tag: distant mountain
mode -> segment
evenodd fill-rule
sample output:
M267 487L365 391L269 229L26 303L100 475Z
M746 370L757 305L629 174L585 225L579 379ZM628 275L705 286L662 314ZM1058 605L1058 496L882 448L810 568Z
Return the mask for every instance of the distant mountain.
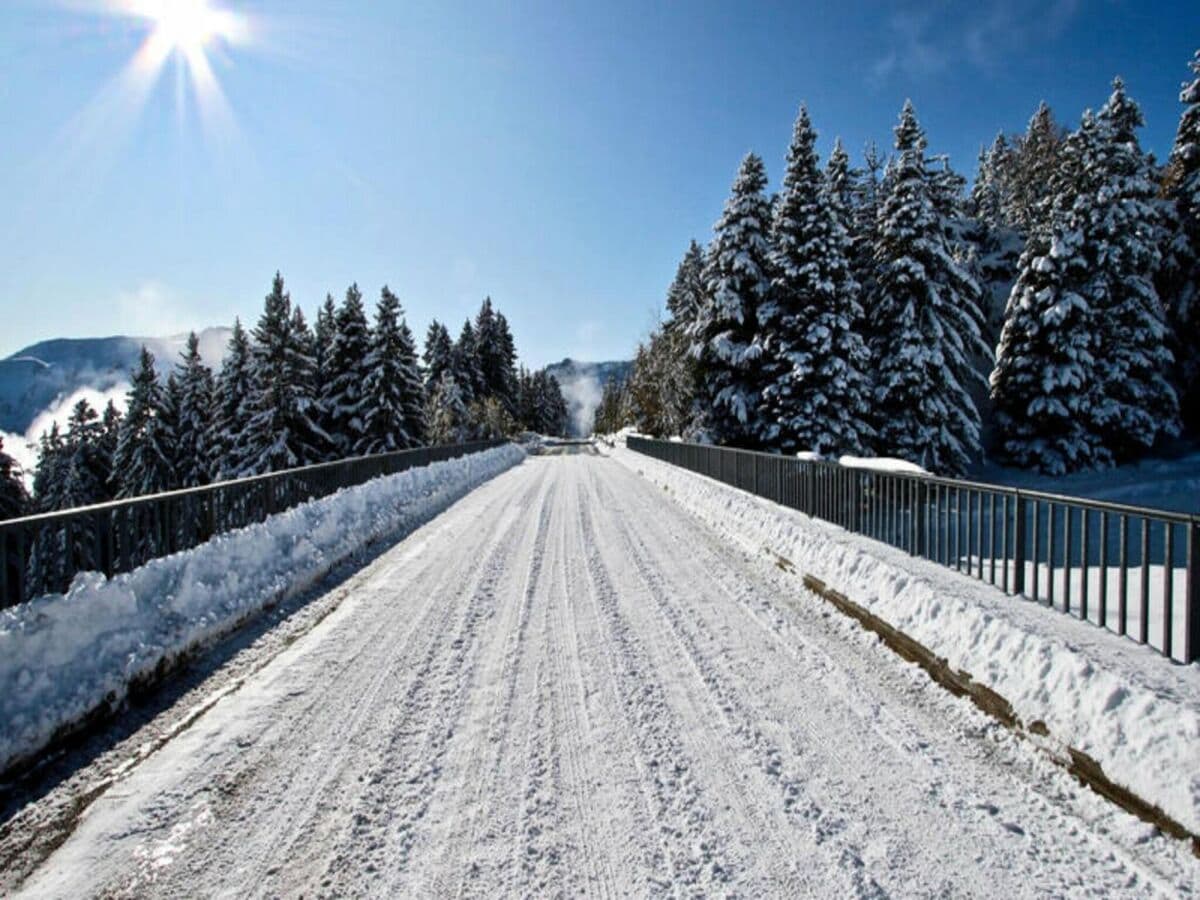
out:
M622 384L628 377L632 366L632 361L585 362L566 358L559 362L548 365L545 370L556 378L566 399L571 420L572 435L582 437L591 433L595 410L601 399L604 386L610 379Z
M159 372L166 373L178 361L186 340L186 334L161 338L143 338L124 336L82 339L54 339L34 344L0 361L0 431L24 434L37 415L81 389L88 388L103 392L128 382L143 344L154 354ZM207 364L214 367L220 363L230 336L230 328L208 328L199 333L201 352Z

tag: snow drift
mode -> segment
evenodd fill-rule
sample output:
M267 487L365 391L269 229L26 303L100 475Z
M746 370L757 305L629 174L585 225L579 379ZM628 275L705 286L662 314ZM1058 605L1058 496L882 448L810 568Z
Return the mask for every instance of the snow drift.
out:
M40 750L58 732L105 704L120 703L131 684L189 651L224 635L277 599L309 586L339 562L375 539L410 531L443 510L477 486L521 461L525 452L511 444L488 451L387 476L299 506L254 525L218 536L207 543L109 579L98 573L81 573L65 594L49 595L0 612L0 771Z
M669 495L717 532L755 554L767 548L826 583L1007 699L1023 723L1044 722L1052 738L1085 752L1100 763L1108 777L1152 803L1196 834L1200 830L1200 665L1174 665L1151 650L1088 623L1046 609L887 546L685 470L630 451L618 444L613 456L669 491Z

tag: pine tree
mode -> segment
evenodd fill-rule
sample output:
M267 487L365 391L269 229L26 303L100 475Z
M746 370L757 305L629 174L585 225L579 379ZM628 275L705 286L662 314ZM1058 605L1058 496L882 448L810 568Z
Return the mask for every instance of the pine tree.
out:
M476 399L485 395L486 385L484 384L479 360L476 336L471 322L468 318L464 323L458 339L453 349L450 373L458 387L464 402L469 406Z
M336 336L336 306L332 295L327 293L325 300L318 312L314 333L313 345L314 359L314 377L317 388L315 394L318 405L318 421L323 431L331 435L334 428L326 403L327 397L326 387L331 385L333 374L332 369L333 347ZM332 459L336 453L330 445L327 449L327 456Z
M101 417L98 445L99 455L104 471L105 499L110 500L115 498L118 487L114 469L114 460L118 443L122 416L111 399L107 403Z
M162 440L170 465L171 477L166 489L173 490L180 487L178 472L182 463L178 441L181 400L181 388L174 372L170 372L163 387L161 407L159 412L158 423L162 433Z
M336 319L337 328L333 344L327 385L323 397L323 405L329 417L330 428L329 432L337 456L350 456L364 434L367 407L364 390L368 373L367 359L371 345L371 338L359 288L354 283L348 289Z
M214 390L212 374L200 357L198 336L192 331L188 337L181 363L177 366L176 375L179 386L179 406L176 425L177 469L178 484L182 487L190 487L208 484L211 468L211 450L209 446Z
M0 521L17 518L25 514L29 501L20 468L14 459L4 451L3 438L0 435ZM6 560L0 559L0 564L4 564Z
M761 385L757 370L760 347L756 342L758 305L767 297L769 289L768 270L770 203L764 193L768 181L761 158L749 153L742 162L721 219L716 223L704 270L705 304L698 318L693 341L693 353L698 361L701 403L709 410L712 439L725 444L754 444L758 432L758 401Z
M376 314L375 327L371 335L371 348L367 357L368 374L365 381L364 402L366 411L363 431L353 449L355 456L391 452L416 446L416 438L408 432L411 416L410 405L420 397L419 378L415 370L415 353L410 342L406 345L401 330L401 306L395 295L385 286L382 291Z
M258 474L305 465L322 460L329 437L318 425L319 408L313 392L311 358L305 355L305 338L296 334L290 297L285 291L282 276L276 272L271 292L265 299L263 313L255 329L252 353L250 418L246 425L243 474Z
M1003 182L1005 190L1003 217L1005 222L1027 236L1035 227L1045 229L1051 202L1051 185L1058 167L1064 132L1056 122L1048 105L1042 101L1031 119L1025 134L1018 139L1012 152Z
M445 373L453 369L454 344L446 327L434 319L427 330L424 353L425 381L425 393L427 397L432 394L434 387Z
M852 275L860 289L860 303L865 304L875 296L876 265L874 256L879 209L883 191L882 179L885 163L874 143L869 141L864 150L864 169L850 173L852 182L851 223L849 230L851 237L850 262ZM864 339L869 335L870 315L864 323Z
M1179 97L1185 108L1181 116L1163 181L1162 192L1168 203L1173 225L1166 237L1163 263L1156 283L1166 309L1175 364L1173 374L1186 424L1193 432L1200 432L1200 341L1197 337L1200 333L1200 49L1188 64L1195 78L1183 84Z
M467 410L462 393L452 373L445 372L434 387L426 406L426 418L428 439L431 445L455 444L469 440L471 436Z
M871 348L875 374L875 403L881 453L907 459L942 474L960 474L979 450L980 416L970 393L971 383L979 377L971 362L971 354L988 352L982 344L976 308L970 299L979 290L952 255L925 160L926 141L910 101L905 104L895 133L898 154L879 216L876 258L879 273L873 312L877 325Z
M236 318L216 386L213 419L209 435L210 455L209 460L212 477L218 480L232 478L250 470L248 426L253 413L254 383L252 347L240 320Z
M67 427L59 476L61 480L58 490L57 503L58 508L71 508L91 505L108 500L107 470L101 445L102 427L98 415L86 399L80 399L73 408Z
M1075 199L1074 213L1085 236L1085 250L1090 266L1088 289L1097 314L1100 399L1092 409L1108 446L1119 459L1128 459L1154 444L1159 435L1178 434L1179 402L1168 380L1173 361L1166 343L1165 315L1152 278L1161 260L1160 247L1163 242L1163 223L1156 199L1153 165L1139 146L1135 131L1143 124L1142 113L1118 77L1113 83L1113 92L1096 117L1096 140L1085 145L1084 182Z
M497 354L500 376L498 382L501 399L510 415L515 414L516 406L516 377L517 355L514 338L506 318L502 313L496 312Z
M175 452L170 442L172 436L164 419L165 396L156 376L153 357L144 346L127 397L125 416L121 420L114 460L114 476L118 483L117 497L127 498L156 493L170 489L175 479L171 461Z
M33 490L32 505L35 512L46 512L55 510L60 508L56 492L63 482L62 473L64 441L57 422L53 421L48 431L42 433L39 438L38 459L32 483Z
M704 302L704 250L696 241L692 239L677 269L676 274L667 294L667 308L669 317L665 327L669 330L677 330L688 336L694 328L698 314Z
M771 291L758 308L760 358L766 383L763 393L760 438L763 445L789 452L807 448L823 454L861 453L867 434L867 384L863 373L870 362L855 325L861 317L857 285L849 274L849 238L833 211L837 201L825 184L815 150L815 134L805 107L801 107L794 129L782 190L775 206L771 237Z

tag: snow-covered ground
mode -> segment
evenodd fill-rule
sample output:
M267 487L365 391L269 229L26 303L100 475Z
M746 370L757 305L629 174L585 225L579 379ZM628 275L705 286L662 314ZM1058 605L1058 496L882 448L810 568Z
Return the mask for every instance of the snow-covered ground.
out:
M709 479L630 451L620 441L612 455L667 490L672 498L719 533L751 552L770 551L789 560L801 572L812 574L1009 700L1023 723L1044 722L1053 738L1095 757L1109 777L1157 805L1196 834L1200 828L1200 665L1174 665L1150 650L1087 623L1004 593L937 565Z
M254 525L221 535L194 549L154 561L134 571L108 580L101 573L81 573L65 595L52 595L0 611L0 771L16 759L34 753L62 727L79 720L104 703L119 703L132 683L186 652L215 639L286 594L305 588L346 557L377 538L407 531L422 523L489 478L518 462L525 455L517 447L505 446L485 452L409 470L306 503Z
M1183 843L1166 839L1084 788L1023 742L898 658L761 554L688 511L679 494L635 473L651 460L575 454L532 457L487 483L399 543L341 588L349 594L334 611L92 802L75 831L21 886L0 880L0 890L28 896L559 896L976 896L1195 896L1200 870Z

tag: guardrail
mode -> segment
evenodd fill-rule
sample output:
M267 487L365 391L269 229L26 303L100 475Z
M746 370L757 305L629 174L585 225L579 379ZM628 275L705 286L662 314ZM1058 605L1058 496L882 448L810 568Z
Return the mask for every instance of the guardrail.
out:
M194 547L218 534L264 520L267 516L371 479L497 447L506 441L491 440L454 445L443 445L354 458L97 505L0 521L0 608L14 605L43 594L64 591L78 572L99 571L109 576L131 570L150 560Z
M947 478L855 468L764 453L630 436L629 449L707 476L974 577L994 586L1116 631L1183 663L1200 659L1200 516Z

